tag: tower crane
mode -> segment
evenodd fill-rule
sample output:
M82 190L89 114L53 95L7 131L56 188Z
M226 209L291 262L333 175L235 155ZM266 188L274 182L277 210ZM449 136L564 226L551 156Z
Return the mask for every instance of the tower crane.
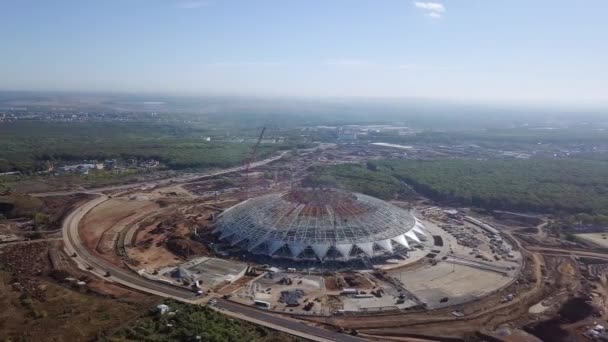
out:
M249 171L251 164L251 163L256 162L255 161L257 150L260 144L266 129L266 127L263 127L255 145L254 146L250 155L248 159L247 157L244 167L244 170L246 179L245 190L245 199L248 199L249 195L250 182L249 179Z

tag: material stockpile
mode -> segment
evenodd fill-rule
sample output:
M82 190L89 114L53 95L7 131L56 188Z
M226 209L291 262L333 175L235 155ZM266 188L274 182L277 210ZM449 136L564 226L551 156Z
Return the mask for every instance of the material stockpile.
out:
M305 296L305 294L303 290L299 289L294 289L296 290L282 291L279 300L280 303L284 303L288 306L298 306L299 304L299 300Z

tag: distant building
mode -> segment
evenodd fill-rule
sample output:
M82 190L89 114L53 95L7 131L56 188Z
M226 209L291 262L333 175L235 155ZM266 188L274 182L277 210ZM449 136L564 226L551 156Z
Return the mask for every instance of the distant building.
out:
M75 165L68 165L61 167L58 169L59 173L75 173L88 174L89 170L95 168L95 164L79 164Z
M104 169L110 171L114 169L116 165L116 160L114 159L109 159L104 161Z

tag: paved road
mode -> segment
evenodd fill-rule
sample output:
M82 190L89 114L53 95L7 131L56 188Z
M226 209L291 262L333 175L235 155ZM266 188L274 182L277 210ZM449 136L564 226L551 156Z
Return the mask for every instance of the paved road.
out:
M282 327L304 334L316 337L315 340L325 340L345 342L363 342L368 340L361 338L341 333L331 331L321 328L312 326L296 321L272 315L257 309L243 305L238 304L224 300L219 300L215 306L215 307L245 316L255 318L256 320L265 322L275 326Z
M157 186L164 186L176 183L188 183L199 179L212 177L242 171L246 168L242 166L219 170L193 174L186 174L171 178L155 181L152 180L148 181L111 186L87 189L81 187L77 189L71 190L29 194L36 197L57 196L65 196L80 193L98 194L108 191L124 190L138 186L143 186L153 184ZM282 158L289 152L287 151L283 151L278 155L250 164L250 169L271 163Z
M606 259L608 258L608 254L604 253L592 252L583 251L579 250L564 248L541 247L539 246L527 246L528 250L545 254L558 254L563 255L578 256L595 258Z
M75 260L81 268L93 267L92 273L104 276L108 271L111 275L106 278L129 287L164 297L169 297L188 302L194 302L198 299L192 291L178 287L143 278L131 270L126 270L90 253L82 243L79 234L79 224L82 219L91 209L107 200L109 197L105 195L100 196L84 204L69 214L64 220L62 227L65 248L69 255L76 254ZM215 176L239 171L245 168L241 166L201 174L191 175L186 177L182 176L165 180L158 185L192 181L197 179ZM101 188L89 191L93 193L98 193L103 191L124 189L147 183L132 184ZM250 169L281 159L287 152L283 152L279 155L251 164ZM60 193L45 193L37 196L56 195ZM80 189L72 193L82 192ZM69 193L63 191L64 195Z
M76 253L75 261L82 267L94 267L93 273L104 275L106 272L110 272L109 280L146 292L165 297L169 297L184 301L191 301L195 299L195 295L192 291L146 279L133 272L114 265L97 256L92 255L82 243L78 230L79 222L91 209L107 200L107 196L103 195L85 204L68 215L64 221L63 226L63 239L65 248L69 255Z
M70 255L75 254L74 261L82 268L92 267L91 272L99 276L104 276L108 271L110 276L104 278L135 289L163 297L168 297L193 304L201 301L192 291L147 279L140 276L134 272L115 265L91 253L83 244L79 234L79 223L88 212L98 205L110 198L105 195L100 196L78 207L66 217L62 227L65 250ZM219 300L216 306L224 311L242 319L249 320L267 327L318 341L362 342L367 340L361 338L334 332L320 328L311 326L295 321L271 315L256 309L222 300ZM209 177L243 170L243 167L237 167L206 174L179 178L180 183L194 180L205 177ZM103 191L125 189L139 184L125 185L94 189L87 192L98 194ZM287 153L283 152L281 155L252 164L251 168L272 162L283 157ZM177 182L177 178L163 181L167 184ZM42 196L56 195L60 193L36 194ZM63 192L64 195L84 191L79 190L72 192Z

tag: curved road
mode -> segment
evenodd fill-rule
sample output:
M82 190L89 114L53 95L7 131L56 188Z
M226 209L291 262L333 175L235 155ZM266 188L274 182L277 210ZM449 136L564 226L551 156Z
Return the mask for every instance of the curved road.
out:
M105 195L100 196L78 207L65 218L62 227L65 249L69 255L75 255L74 259L81 269L87 269L94 268L91 272L99 276L104 276L109 280L146 292L161 296L189 302L195 302L195 292L176 286L165 284L144 278L130 270L126 270L90 253L82 243L79 233L79 223L86 214L96 206L106 201L109 197ZM158 185L179 183L236 172L244 170L244 166L240 166L201 174L183 176L167 179L156 184ZM103 191L125 189L149 183L145 182L93 189L87 192L97 194ZM285 151L276 156L251 164L250 169L273 162L282 158L289 152ZM35 194L39 196L64 195L81 192L80 189L75 191ZM106 276L107 271L110 275Z
M79 235L79 224L81 220L91 209L107 200L108 196L102 195L78 208L67 216L63 224L63 238L66 252L70 255L76 255L74 259L80 267L84 269L92 267L91 271L97 275L105 276L107 271L111 275L105 278L110 280L143 291L165 297L169 297L184 301L192 301L195 295L192 291L174 286L164 284L146 279L142 277L130 270L126 270L111 263L99 257L95 256L83 245Z
M562 248L543 247L537 246L530 246L527 248L531 251L537 252L543 254L556 255L569 256L586 257L604 259L608 259L608 254L604 253L592 252L588 252L574 249Z
M309 326L300 321L290 320L277 316L272 315L255 308L220 299L214 307L219 309L223 312L230 311L234 317L242 317L242 316L254 318L253 322L259 324L278 330L284 330L276 328L279 327L290 330L290 333L299 336L317 341L363 342L368 340L358 337L344 334L317 327Z
M106 201L109 197L103 195L85 204L68 215L64 222L64 233L63 237L66 251L71 255L76 252L74 259L82 269L93 267L92 273L104 277L106 271L110 271L110 276L105 278L131 288L163 297L168 297L192 304L199 304L200 300L192 291L175 286L168 285L144 278L132 271L121 268L92 254L82 243L79 234L79 223L86 214L96 206ZM216 306L222 313L276 330L315 341L363 342L367 340L361 338L331 331L321 328L307 325L298 321L277 316L252 308L222 300L219 300Z
M107 195L99 195L98 197L78 207L67 216L62 224L63 238L66 252L71 255L80 268L96 275L134 289L163 297L167 297L193 304L200 304L202 298L195 296L194 292L183 288L162 283L144 278L133 271L119 267L90 252L82 242L79 233L79 223L87 213L98 205L109 199ZM228 315L311 340L320 341L361 342L366 339L329 331L325 329L304 324L298 321L277 316L254 309L225 301L220 301L217 305L221 312ZM170 179L157 184L168 184L175 183L179 179L180 183L213 176L235 172L242 171L244 167L236 167L206 174ZM103 191L124 189L147 183L133 184L94 189L87 192L98 194ZM263 165L282 158L287 152L283 152L278 156L267 159L251 165L253 167ZM64 195L81 192L77 191L36 194L39 196Z

